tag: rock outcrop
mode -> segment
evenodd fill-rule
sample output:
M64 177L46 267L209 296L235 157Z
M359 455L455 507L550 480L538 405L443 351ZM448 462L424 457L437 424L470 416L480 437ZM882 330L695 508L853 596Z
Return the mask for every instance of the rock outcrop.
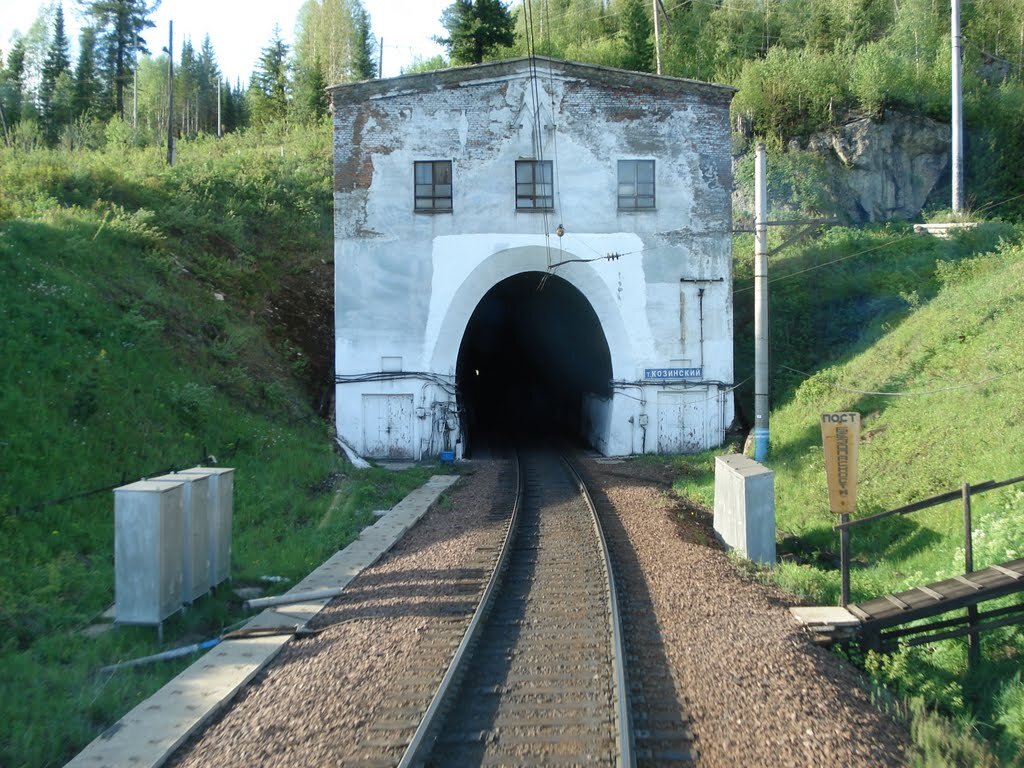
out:
M927 118L888 111L881 120L866 118L855 119L833 130L812 135L802 147L821 156L835 172L830 174L832 196L839 210L858 223L917 218L929 195L949 163L950 127Z

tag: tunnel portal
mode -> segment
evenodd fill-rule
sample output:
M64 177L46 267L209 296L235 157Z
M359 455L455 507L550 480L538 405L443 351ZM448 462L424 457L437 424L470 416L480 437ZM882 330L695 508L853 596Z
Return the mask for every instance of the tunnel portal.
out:
M608 343L596 313L582 293L563 278L539 272L524 272L497 283L477 305L467 326L458 355L456 374L461 402L468 455L512 441L532 439L570 439L579 443L586 425L582 424L583 398L588 393L609 398L612 372Z

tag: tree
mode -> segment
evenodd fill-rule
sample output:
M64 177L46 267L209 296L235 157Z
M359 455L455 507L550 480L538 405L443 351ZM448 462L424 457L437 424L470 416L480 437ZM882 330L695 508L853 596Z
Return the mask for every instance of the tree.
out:
M54 96L58 81L62 75L70 76L70 63L69 44L65 31L62 5L58 3L54 17L54 32L43 65L39 93L39 102L43 128L49 142L55 140L61 127L72 119L66 84L62 91L61 104L55 102Z
M74 96L75 100L74 113L78 116L92 112L98 108L98 103L102 90L98 75L96 64L96 29L87 26L82 30L79 40L79 53L74 72Z
M149 52L141 35L144 30L155 26L148 18L159 5L159 0L154 0L151 6L144 0L80 0L84 12L97 30L98 45L108 89L113 96L113 111L123 119L124 113L123 91L134 68L136 56Z
M328 102L326 94L327 84L324 79L322 69L316 61L311 65L296 65L293 108L299 120L303 122L314 122L328 113Z
M328 85L376 77L376 44L370 25L369 16L360 0L307 0L298 14L294 65L297 80L301 77L313 83L312 69L319 68L323 82Z
M452 63L459 64L481 63L487 55L502 46L512 46L515 41L515 22L508 8L499 0L456 0L442 13L441 22L450 35L446 38L434 37L436 42L446 48Z
M7 55L6 67L0 68L0 106L3 110L5 123L9 131L21 118L24 95L25 51L24 39L18 35L14 41L12 46Z
M370 25L369 15L359 0L354 0L352 12L354 25L353 35L354 39L352 67L354 78L362 80L377 78L376 43Z
M208 33L204 38L197 62L197 86L198 130L213 133L217 133L217 92L220 87L221 75L209 35Z
M291 93L291 84L289 74L288 47L281 39L279 27L275 26L270 43L263 49L258 65L251 78L248 93L248 97L253 123L264 124L286 117Z
M646 12L643 0L626 0L622 18L621 36L624 48L623 68L634 71L651 72L654 68L654 48L652 40L652 23Z

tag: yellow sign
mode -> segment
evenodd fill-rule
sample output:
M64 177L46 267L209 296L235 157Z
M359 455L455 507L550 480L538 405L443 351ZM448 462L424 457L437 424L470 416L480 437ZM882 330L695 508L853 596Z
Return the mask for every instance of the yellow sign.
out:
M855 412L823 413L821 420L826 473L828 485L829 500L831 511L838 514L848 514L854 512L856 507L858 450L860 425L860 414Z

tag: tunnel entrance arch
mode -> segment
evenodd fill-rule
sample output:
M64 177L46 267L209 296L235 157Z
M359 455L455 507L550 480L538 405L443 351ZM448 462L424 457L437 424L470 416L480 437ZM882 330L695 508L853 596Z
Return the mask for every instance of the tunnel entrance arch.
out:
M493 286L477 303L465 328L456 361L456 379L463 419L463 428L469 450L512 440L535 439L580 439L590 431L585 403L611 397L612 362L608 343L599 317L584 294L564 278L543 272L527 271L505 278Z

